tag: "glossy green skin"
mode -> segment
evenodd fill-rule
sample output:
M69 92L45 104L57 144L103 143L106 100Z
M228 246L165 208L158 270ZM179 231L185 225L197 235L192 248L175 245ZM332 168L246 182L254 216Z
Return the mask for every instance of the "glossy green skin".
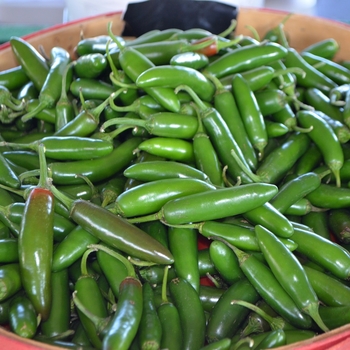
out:
M346 187L337 187L331 184L322 184L315 190L306 196L314 206L322 208L335 209L340 209L348 207L350 202L350 189Z
M1 290L2 292L0 296L0 301L3 301L14 295L22 289L22 280L20 274L19 263L10 263L1 266L0 271Z
M75 160L90 159L105 156L111 153L113 149L113 143L99 139L95 139L87 137L67 136L48 136L32 143L33 149L38 149L39 144L44 144L45 148L45 153L49 158L59 160Z
M136 83L139 88L162 87L169 87L174 89L181 84L186 85L193 89L200 98L205 101L211 101L215 91L214 85L199 71L195 69L187 67L166 65L152 67L145 71L137 78Z
M311 142L309 137L304 133L292 133L280 146L276 148L263 159L260 164L256 172L256 174L260 177L262 182L273 183L278 183L297 161L307 150Z
M304 96L306 103L314 107L316 111L319 111L324 113L328 116L337 121L343 123L344 118L342 112L338 107L331 104L328 94L320 90L321 89L311 87L305 90Z
M119 61L122 68L128 77L134 82L136 82L139 76L146 70L151 69L155 67L154 63L150 60L142 53L138 51L131 47L126 47L120 52L119 57ZM156 100L166 109L173 112L180 112L180 102L176 95L172 89L166 88L165 89L163 85L158 87L145 87L144 91L151 96Z
M95 278L89 275L83 275L76 281L75 285L76 297L80 300L84 307L95 315L102 318L106 318L108 315L105 298L102 295L101 291ZM102 342L97 331L96 327L92 321L78 309L77 310L79 319L82 324L85 331L92 345L97 348L101 349Z
M328 213L326 212L310 212L302 217L302 224L306 225L311 228L314 232L322 236L327 239L330 239L330 231L328 228Z
M1 264L10 263L17 263L19 259L18 252L18 240L15 238L10 237L8 238L4 238L0 239L0 262Z
M332 330L348 324L350 319L350 309L349 305L341 306L333 306L335 307L320 305L319 311L322 318L327 327Z
M70 306L70 298L71 296L69 287L68 270L66 269L60 270L62 271L52 273L52 302L51 311L49 317L46 321L40 323L40 328L42 333L47 336L50 337L56 336L65 332L69 330L70 326L70 314L71 310Z
M228 216L237 215L252 209L256 208L265 203L275 195L277 191L276 186L267 184L247 184L233 187L218 189L209 193L204 192L190 195L167 202L162 209L162 216L166 223L171 224L182 224L196 222L201 222L205 220L213 220L227 217Z
M292 299L283 288L265 262L261 262L253 255L245 253L242 251L237 254L240 264L241 269L247 278L259 294L272 309L291 324L297 328L306 329L311 327L312 321L310 317L301 312Z
M199 290L200 282L200 276L198 264L198 252L197 231L192 229L182 228L174 228L170 227L168 234L169 244L169 248L172 253L174 257L174 266L176 273L178 277L186 279L198 293Z
M143 306L143 295L141 282L133 277L128 277L120 284L120 292L118 302L118 308L109 323L107 332L103 338L102 345L103 349L110 350L115 349L128 350L136 334L141 321Z
M321 183L321 179L317 174L312 172L308 172L292 179L281 186L278 193L270 202L276 209L282 213L286 210L293 204L311 192L318 187Z
M20 88L24 85L29 82L29 78L28 77L21 66L17 66L15 67L4 70L3 69L0 73L0 85L4 86L9 90L11 91Z
M192 194L210 191L214 191L215 187L206 182L200 180L188 178L180 178L176 179L169 179L159 180L143 183L126 191L125 191L118 196L115 202L117 206L117 212L125 217L139 216L158 212L168 201L186 196ZM147 206L143 205L147 201Z
M90 233L105 243L120 250L125 253L140 259L162 264L170 264L174 261L171 253L163 245L143 231L131 224L126 220L112 213L106 209L84 200L75 200L71 207L71 217L76 223L80 225Z
M44 109L42 109L36 113L35 118L48 123L54 125L56 116L56 109L53 107L48 107ZM27 102L26 108L28 112L32 112L35 109L39 108L40 102L38 98L34 99L32 99Z
M127 271L124 264L120 261L109 254L101 250L97 250L97 260L100 266L103 273L107 279L110 287L115 297L118 298L119 294L119 290L120 284L127 276Z
M339 49L339 43L333 38L328 38L314 43L303 49L302 53L310 53L324 58L331 59L332 59Z
M297 119L301 126L307 128L313 125L313 129L307 134L310 138L318 147L323 157L325 163L332 171L334 173L339 171L343 165L344 161L344 156L342 148L340 143L333 130L325 120L320 117L315 113L311 111L299 111L297 114Z
M127 177L146 182L158 180L162 179L177 178L195 178L204 181L208 181L208 177L206 174L192 166L184 163L173 161L165 161L162 160L158 161L150 161L138 163L133 164L124 170L123 175Z
M105 56L101 53L92 53L81 56L75 60L74 65L74 71L79 78L86 78L90 79L97 78L101 74L102 74L107 67L108 66L108 62Z
M78 174L86 175L93 183L96 182L105 180L121 171L125 169L136 156L133 151L139 146L141 139L137 137L134 137L127 140L120 145L114 148L112 152L106 156L94 159L66 162L54 162L49 165L54 183L58 185L75 185L85 183L84 179L75 176Z
M303 266L304 269L312 286L316 293L321 303L327 306L342 306L349 305L350 295L350 288L343 283L339 281L335 278L325 272L319 271L308 266Z
M300 75L296 75L297 81L297 85L307 88L311 88L315 87L326 93L330 91L330 90L338 85L334 82L307 62L294 48L288 48L288 52L284 60L286 67L298 67L304 70L305 74L305 78Z
M180 53L175 55L171 58L170 63L171 65L175 65L184 66L196 69L201 69L205 67L209 62L209 60L207 56L206 55L194 52L183 52L185 53Z
M46 107L50 108L54 107L59 98L61 94L62 86L62 77L68 64L70 61L70 55L68 51L60 47L53 47L51 50L50 67L49 72L41 89L40 90L39 97L40 105L44 106L43 110Z
M267 228L274 232L277 236L285 238L290 238L293 234L294 230L292 225L288 218L279 211L269 202L268 202L258 207L243 213L244 218L245 218L254 225L262 225Z
M297 251L307 256L312 261L318 264L329 271L335 276L341 279L345 280L349 279L350 273L349 263L350 259L349 252L339 245L315 233L297 228L294 228L293 240L298 244Z
M19 295L12 300L10 305L9 316L9 324L12 331L16 334L24 338L33 338L37 331L37 314L32 304L28 298L23 295Z
M169 282L169 290L171 298L179 313L183 337L182 350L199 350L205 343L206 323L204 311L200 300L199 295L189 282L183 278L177 277ZM192 305L189 309L188 305Z
M297 162L295 166L295 174L297 175L301 175L306 173L311 172L321 163L322 159L322 155L320 151L317 146L313 143L312 143L309 148L300 158Z
M267 43L264 45L254 45L256 44L241 47L237 49L227 53L211 63L204 70L220 78L230 74L246 71L279 59L284 58L287 54L287 50L279 44L273 43Z
M267 145L268 139L265 123L263 116L263 111L259 105L256 96L250 88L248 84L240 74L236 74L232 81L232 87L233 95L235 96L240 114L248 136L254 148L261 152L262 152L266 145Z
M104 100L109 97L112 93L117 90L110 84L104 82L104 81L100 80L84 78L78 78L73 80L70 86L70 91L75 97L79 97L79 92L81 91L83 95L84 99L97 99Z
M4 154L0 153L0 175L1 173L0 182L1 184L7 186L14 188L19 188L20 186L20 181L15 173L10 166L7 160L3 155Z
M37 187L31 191L26 201L18 239L20 260L19 261L23 287L32 303L37 313L41 315L42 319L45 320L49 317L51 306L52 296L51 291L51 267L53 251L54 228L54 198L52 194L49 190Z
M326 76L332 80L338 85L347 84L350 82L350 70L346 68L340 64L329 59L324 58L316 55L309 52L302 52L301 54L304 59L311 65L316 65L317 69Z
M182 350L182 331L180 318L179 313L177 309L173 303L169 302L164 302L157 308L158 315L161 323L162 329L161 348L172 350Z
M220 114L225 122L233 137L236 141L239 147L243 153L247 163L252 170L256 170L258 163L258 157L246 132L242 118L237 105L236 99L230 90L226 89L217 89L214 98L214 106Z
M14 54L20 65L25 73L34 84L36 88L40 91L45 82L47 76L49 72L49 68L47 63L43 56L30 44L24 40L18 37L12 37L10 40L10 44Z
M154 291L151 285L147 282L142 284L143 300L143 307L142 314L138 330L138 335L139 343L141 347L149 350L158 350L160 346L162 334L162 326L158 314L156 307L154 296Z
M277 112L284 108L287 102L286 95L282 90L278 89L264 89L266 90L255 91L254 95L257 101L257 103L261 112L264 117Z
M282 286L292 298L298 307L308 313L307 308L311 305L318 305L319 301L315 292L302 266L293 253L291 253L279 239L269 230L261 226L256 226L255 229L260 248L271 270Z
M192 143L186 140L178 139L174 138L156 137L152 137L154 138L147 139L141 142L138 147L140 150L162 157L175 161L180 161L186 163L194 163L194 158L193 147Z
M224 243L219 241L212 241L209 247L209 251L210 257L213 263L215 268L225 282L231 285L240 280L244 278L245 276L239 266L237 258L230 248Z
M232 338L236 333L244 320L249 313L249 309L246 308L239 305L235 305L230 302L233 300L242 300L255 304L261 297L247 279L238 281L229 287L222 295L211 311L209 316L206 333L206 338L209 343L211 343L224 338Z

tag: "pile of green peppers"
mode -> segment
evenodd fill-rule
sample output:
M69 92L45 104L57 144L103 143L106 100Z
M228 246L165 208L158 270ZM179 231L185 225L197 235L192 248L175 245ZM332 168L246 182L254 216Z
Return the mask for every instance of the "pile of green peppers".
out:
M225 33L213 34L201 28L154 30L130 41L115 35L110 24L105 35L81 39L76 45L73 56L63 47L54 47L48 54L18 36L9 41L18 66L0 72L0 324L18 336L66 349L139 350L233 350L274 348L309 339L350 323L350 62L335 60L340 45L331 37L298 51L290 46L282 23L262 36L236 36L234 20Z

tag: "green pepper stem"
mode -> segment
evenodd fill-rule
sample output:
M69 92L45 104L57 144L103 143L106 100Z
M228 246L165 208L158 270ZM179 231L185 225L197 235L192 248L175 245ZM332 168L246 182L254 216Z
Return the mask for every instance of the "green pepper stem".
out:
M47 108L48 104L43 102L40 102L37 106L37 107L32 110L32 111L25 114L21 117L21 119L24 123L25 122L31 119L36 115L41 112L45 109Z
M101 126L99 130L103 132L107 127L114 125L128 125L139 126L147 129L146 126L147 120L129 118L125 118L121 117L122 118L113 118L104 122Z
M116 75L112 73L110 73L110 78L113 84L119 87L121 87L127 89L138 89L137 85L133 83L123 83L121 80L121 76L118 72L118 77L114 76Z
M39 176L40 175L40 171L39 169L35 169L33 170L29 170L22 173L18 175L18 177L21 183L26 179Z
M243 306L255 312L263 318L269 323L271 329L274 330L283 329L285 325L285 321L280 317L273 317L268 314L263 310L257 306L243 300L234 300L230 302L232 303L230 304L235 304Z
M246 337L237 341L230 349L231 350L238 350L244 343L248 343L248 348L252 348L254 344L254 340L252 338Z
M294 74L301 75L302 78L304 78L306 74L306 72L302 69L298 67L289 67L289 68L277 70L273 73L273 78L280 77L278 76L289 74Z
M250 25L248 25L244 26L251 31L253 35L253 38L258 41L259 41L260 43L261 39L258 32L255 27L254 27Z
M57 197L59 201L63 203L63 205L65 205L67 209L69 209L73 206L74 200L70 198L66 195L61 192L51 183L50 185L50 189L52 193L53 193L55 197Z
M129 262L136 266L141 267L148 267L156 265L156 263L148 261L141 260L134 258L133 258L130 256L128 256L128 258Z
M87 260L89 255L93 252L95 252L95 250L90 248L91 249L87 249L84 253L81 260L81 274L84 276L88 276L89 274L87 267Z
M317 303L310 303L307 307L302 310L311 316L311 317L320 328L322 331L327 332L329 331L329 329L325 324L322 319L319 313L319 304Z
M119 50L121 50L125 47L123 45L114 34L112 31L112 22L109 22L107 28L108 35L109 35L114 43L118 46Z
M139 217L136 217L127 219L128 222L133 223L141 223L158 220L161 220L162 214L162 210L159 211L159 212L152 214Z
M171 269L171 266L167 265L164 268L164 274L162 282L162 287L161 294L162 302L167 303L169 302L167 296L167 289L168 271L170 267Z
M237 25L237 21L236 19L232 19L229 27L219 34L217 35L220 37L226 37L230 35L235 29Z
M96 315L86 308L77 296L77 291L72 292L72 299L75 305L88 319L92 321L96 328L99 334L103 332L106 328L107 327L110 320L110 316L105 318L100 317Z
M111 249L103 245L99 244L92 244L87 247L94 251L98 250L101 250L112 256L123 263L127 271L128 276L132 277L136 277L135 269L130 261L122 255L114 250Z
M242 171L254 182L259 183L257 182L262 182L260 177L252 172L251 170L246 167L240 158L232 148L231 153L231 154L235 160L238 164Z
M190 95L193 100L202 111L204 111L208 108L207 107L204 102L200 99L193 89L186 85L179 85L175 90L176 95L179 91L185 91Z

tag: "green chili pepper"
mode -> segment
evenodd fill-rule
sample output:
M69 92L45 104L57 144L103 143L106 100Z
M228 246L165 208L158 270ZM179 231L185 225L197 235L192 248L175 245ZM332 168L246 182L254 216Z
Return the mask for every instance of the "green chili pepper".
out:
M204 181L208 181L208 176L203 172L188 164L183 163L174 161L152 161L137 163L131 165L123 171L123 175L129 178L133 178L137 180L146 182L172 178L193 178Z
M39 152L40 162L40 177L38 185L31 190L26 201L19 234L19 263L21 272L23 287L37 312L45 320L49 317L52 297L51 292L51 267L53 250L54 204L54 197L50 190L46 185L47 177L46 161L43 146L40 146ZM40 217L39 221L36 219Z
M0 183L7 186L14 188L19 188L20 186L20 181L18 177L15 173L11 168L9 163L2 153L0 153L0 170L1 178Z
M338 42L333 38L326 38L328 39L321 40L314 43L306 47L302 50L302 53L309 53L322 57L329 59L332 59L338 51L340 47Z
M215 187L201 180L188 178L179 178L177 179L166 179L148 182L139 185L120 194L115 201L116 211L119 214L125 217L139 216L158 212L169 200L186 196L186 195L208 191L215 190ZM144 200L148 203L147 207L144 206Z
M149 260L158 263L172 263L173 259L171 253L160 243L135 226L131 224L126 220L95 204L84 200L73 200L65 196L53 186L51 189L58 198L70 209L71 217L75 222L87 231L92 234L103 242L124 252L131 255L144 260Z
M11 37L10 40L10 44L14 54L20 65L25 73L34 84L36 88L40 91L44 84L46 79L49 72L49 68L47 63L43 56L29 43L21 38L17 37Z
M326 165L330 168L334 175L336 179L336 183L337 187L340 187L341 181L339 172L344 162L344 158L343 151L341 147L340 143L333 130L326 122L315 113L311 111L302 110L297 113L297 118L300 124L304 127L309 127L313 126L313 128L308 134L310 138L317 145L320 150Z
M138 149L149 153L155 155L175 161L180 161L186 163L192 163L194 160L193 146L190 141L176 138L166 137L152 137L154 138L147 139L143 141L138 145Z
M238 108L240 111L241 117L249 138L254 148L257 149L260 154L263 154L263 150L268 142L268 138L265 124L262 113L257 101L256 96L249 87L244 79L241 74L236 74L232 81L232 90L237 102Z
M338 85L330 79L310 64L293 48L288 48L287 54L284 59L284 62L287 68L293 67L297 67L301 69L305 72L304 76L297 75L297 85L308 88L317 88L323 92L328 93L332 89Z
M158 213L148 216L137 218L134 220L141 223L143 217L145 221L157 219L158 217L168 225L178 225L199 222L206 220L214 220L244 213L265 203L275 195L277 191L276 186L267 184L260 183L258 184L248 184L232 187L218 189L209 193L204 192L190 195L172 200L167 202Z
M200 72L192 68L178 66L164 65L150 68L140 74L136 81L137 86L141 88L158 87L164 87L177 88L181 84L189 86L203 101L211 101L215 91L213 84Z
M24 295L18 295L11 301L9 313L9 319L10 329L16 334L24 338L33 338L37 331L37 314L32 304L29 299Z
M296 258L274 234L262 226L256 225L255 230L258 239L259 245L268 264L276 278L301 310L311 316L312 318L323 331L328 331L328 329L320 317L318 311L319 301L315 292L301 264ZM283 259L278 257L283 256Z
M197 292L199 291L200 279L200 275L198 265L198 249L197 234L196 230L184 228L170 228L168 233L169 243L169 248L172 253L174 257L174 266L176 273L177 277L183 278L187 280Z
M139 280L132 276L128 276L121 282L119 290L118 307L109 324L107 332L103 338L102 347L105 349L110 349L116 348L128 350L135 336L141 321L143 306L143 297L142 286Z
M234 252L238 259L241 269L249 281L259 294L273 310L291 324L299 328L306 329L311 327L312 321L309 316L301 312L293 300L277 280L275 276L265 262L259 261L254 255L247 253L224 241ZM213 239L219 239L214 236Z
M198 294L189 282L183 278L177 277L169 282L169 291L174 304L178 311L183 335L183 340L181 349L191 349L192 350L199 349L205 344L206 324L204 311ZM189 309L188 305L192 305Z
M74 62L74 71L76 75L80 78L85 78L92 79L96 78L104 72L107 67L108 62L105 56L101 53L88 53L90 54L83 55L77 58Z
M22 87L27 83L29 82L29 79L23 68L19 65L12 68L6 69L1 71L0 74L0 85L5 86L8 90L12 91Z
M244 278L245 276L239 266L237 258L230 248L225 244L219 241L212 241L209 247L209 251L210 257L213 263L215 268L220 275L224 280L227 284L231 285Z
M253 303L257 302L260 297L257 292L247 279L243 279L238 281L229 287L222 295L211 311L208 321L206 335L207 341L210 343L225 338L231 338L235 335L243 321L249 313L249 310L241 306L232 304L231 302L236 299L243 300Z
M180 53L175 55L171 58L169 63L172 65L184 66L192 68L199 70L205 67L206 67L209 62L209 60L207 56L201 53L195 52L183 52L185 53Z
M141 349L156 350L160 348L161 339L162 335L162 328L158 314L155 304L154 296L154 292L151 285L146 282L142 285L143 303L143 309L138 331L138 337Z
M316 270L309 266L303 265L303 267L311 284L317 295L321 303L327 306L341 306L349 304L350 288L330 275L321 271Z
M0 261L2 264L11 263L17 263L19 259L18 252L18 241L16 238L8 237L9 238L4 238L0 239Z
M321 316L328 328L332 330L343 326L349 323L349 307L348 305L344 306L338 306L332 307L328 306L320 305L319 311Z
M5 264L1 266L0 271L0 281L2 286L1 291L0 297L0 301L4 301L14 295L22 289L22 279L20 274L19 263L8 263L10 264Z
M40 329L43 335L49 337L53 337L62 334L70 329L70 314L71 312L69 283L68 276L68 269L64 269L58 272L53 272L51 276L52 292L52 305L50 313L48 319L40 324Z
M258 67L258 66L265 65L276 60L286 57L287 51L284 47L275 43L269 42L258 45L249 45L238 48L227 53L208 65L205 69L205 71L219 78L221 78L227 75L241 72Z
M350 256L348 251L337 243L331 241L313 232L295 227L293 236L293 240L298 244L297 251L303 254L311 260L329 271L335 276L346 281L349 277L349 263Z
M46 108L50 108L54 107L60 96L61 92L62 77L68 64L70 60L70 56L67 50L60 47L55 47L51 49L51 60L50 69L48 74L43 85L40 90L39 97L39 105L35 109L21 117L23 121L28 120L35 116L39 112Z

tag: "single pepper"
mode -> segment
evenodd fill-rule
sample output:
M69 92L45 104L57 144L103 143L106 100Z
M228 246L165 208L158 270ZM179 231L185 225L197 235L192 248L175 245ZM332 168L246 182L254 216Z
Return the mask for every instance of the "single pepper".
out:
M15 36L10 38L10 44L13 52L20 65L25 73L34 84L36 88L40 91L44 84L46 79L49 72L49 68L48 64L43 56L29 43L21 38Z
M31 190L26 201L18 239L19 251L19 262L23 286L37 313L41 315L42 320L47 320L50 314L52 298L51 279L51 269L53 249L54 223L54 197L47 185L47 176L46 161L43 146L40 146L39 152L40 160L40 177L38 185Z
M297 112L297 118L300 124L304 127L309 127L313 126L313 129L307 134L310 138L319 148L324 160L325 164L330 168L336 179L336 183L337 187L341 186L340 170L343 165L344 161L344 155L339 140L336 136L333 130L325 120L321 118L315 113L311 111L302 110L302 111Z
M160 264L173 262L173 258L170 252L163 245L140 229L130 223L126 220L95 204L84 200L73 200L62 194L52 185L51 189L56 197L57 196L70 210L71 219L87 231L92 234L103 242L128 254L144 260L152 261Z
M0 85L5 86L8 90L12 91L22 87L24 85L29 82L29 79L22 67L19 65L12 68L5 69L0 72Z
M59 98L61 93L62 75L64 74L66 67L70 61L70 56L68 51L60 47L55 47L51 49L51 57L50 68L47 76L43 85L40 90L39 97L39 105L35 109L21 117L23 121L28 120L35 116L38 112L42 111L46 108L50 108L54 107Z
M328 332L328 329L322 320L318 312L319 302L318 298L301 264L297 259L294 254L289 251L281 241L270 231L262 226L258 225L255 229L260 247L267 262L271 270L283 287L302 311L309 315L324 332Z

